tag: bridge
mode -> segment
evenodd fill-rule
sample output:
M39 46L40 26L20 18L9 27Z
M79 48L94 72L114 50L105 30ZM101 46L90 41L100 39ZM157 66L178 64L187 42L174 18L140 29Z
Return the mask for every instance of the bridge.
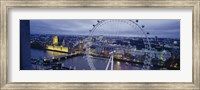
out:
M83 55L83 53L73 53L64 55L50 57L36 58L31 58L32 64L34 64L38 66L42 66L43 69L45 68L43 66L49 66L49 67L45 69L53 69L54 67L59 68L57 67L61 68L61 67L65 69L72 70L76 68L71 69L73 68L67 67L62 66L61 60L62 61L68 59L66 58L71 58L76 56Z

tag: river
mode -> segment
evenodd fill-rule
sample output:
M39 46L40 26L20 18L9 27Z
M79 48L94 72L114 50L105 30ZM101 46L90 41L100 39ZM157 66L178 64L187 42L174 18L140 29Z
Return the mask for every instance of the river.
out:
M64 67L72 68L78 70L90 70L90 68L88 64L86 56L75 56L77 57L69 58L68 59L63 61L62 64L63 62ZM128 62L120 61L114 61L114 70L138 70L142 68L142 65L132 63ZM54 56L65 55L65 53L58 52L52 51L41 50L35 49L31 49L31 58L52 57ZM97 71L98 70L105 70L108 60L109 59L101 59L95 58L91 58L92 61Z

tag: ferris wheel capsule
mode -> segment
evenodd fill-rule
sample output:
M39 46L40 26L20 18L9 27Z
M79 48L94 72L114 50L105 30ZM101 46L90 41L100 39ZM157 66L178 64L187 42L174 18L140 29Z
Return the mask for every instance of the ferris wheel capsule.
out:
M136 22L139 22L137 19Z
M92 26L95 27L95 25Z
M143 28L146 26L142 25L142 29Z
M101 20L97 20L98 24L100 21Z

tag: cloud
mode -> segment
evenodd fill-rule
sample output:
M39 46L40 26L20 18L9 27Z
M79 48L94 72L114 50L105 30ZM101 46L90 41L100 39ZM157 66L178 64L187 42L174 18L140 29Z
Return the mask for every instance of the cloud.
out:
M69 19L65 20L30 20L31 33L34 34L57 34L70 35L77 34L88 35L90 30L94 27L91 25L93 25L97 24L97 20L89 19L74 19L72 20ZM180 20L166 19L145 19L143 20L139 20L138 24L141 26L141 25L145 25L144 31L147 32L149 32L151 37L155 37L156 36L160 37L173 38L180 38ZM96 30L94 34L103 34L112 35L117 34L115 35L134 36L138 36L138 34L143 34L135 27L133 27L125 23L114 22L112 23L108 23L99 27L99 30Z

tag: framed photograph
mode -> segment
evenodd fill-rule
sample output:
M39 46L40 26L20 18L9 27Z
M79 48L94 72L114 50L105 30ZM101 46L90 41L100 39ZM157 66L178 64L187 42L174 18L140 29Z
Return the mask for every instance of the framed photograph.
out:
M0 42L0 62L1 90L18 89L22 90L37 89L105 89L170 89L183 89L200 90L199 67L199 48L200 2L199 0L185 0L181 1L177 0L171 1L166 0L160 1L155 0L139 1L119 0L113 1L107 0L99 1L87 0L89 1L51 0L49 1L45 0L37 1L3 0L1 3L1 19Z

